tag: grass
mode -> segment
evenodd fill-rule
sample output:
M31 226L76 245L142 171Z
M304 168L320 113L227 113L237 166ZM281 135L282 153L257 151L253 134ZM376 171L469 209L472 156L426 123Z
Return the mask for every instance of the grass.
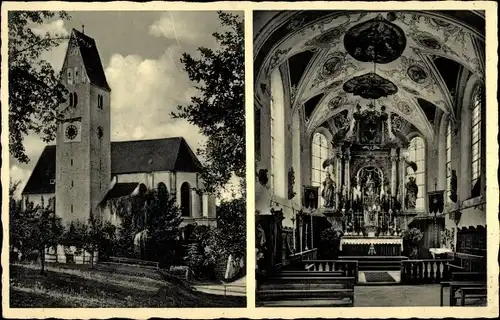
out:
M113 307L118 308L212 307L246 307L246 297L238 297L214 295L195 291L183 281L176 278L172 278L155 270L133 267L97 265L92 269L87 265L52 264L47 266L47 275L40 275L40 266L31 264L10 264L10 308L17 308L97 308Z

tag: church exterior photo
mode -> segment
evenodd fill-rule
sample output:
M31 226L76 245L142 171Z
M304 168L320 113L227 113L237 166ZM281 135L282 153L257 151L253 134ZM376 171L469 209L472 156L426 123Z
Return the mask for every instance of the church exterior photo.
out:
M182 213L181 229L193 224L211 226L216 226L214 195L203 192L203 181L198 177L202 165L184 138L180 137L130 141L111 141L110 96L112 88L108 85L95 40L73 28L62 70L63 80L69 93L66 103L60 107L67 110L57 130L56 144L45 147L22 193L23 203L30 202L37 204L54 206L56 215L66 224L76 220L86 222L91 212L103 221L109 221L118 227L120 220L111 203L114 199L133 197L147 190L154 190L160 186L166 188L170 197L174 197ZM65 259L63 247L58 246L58 261L63 263Z

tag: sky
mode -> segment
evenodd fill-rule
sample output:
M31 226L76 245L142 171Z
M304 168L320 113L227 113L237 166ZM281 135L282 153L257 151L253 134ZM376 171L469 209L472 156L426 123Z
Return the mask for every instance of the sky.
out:
M183 136L194 151L207 139L199 133L198 128L181 119L172 119L169 112L177 110L177 106L189 103L190 97L197 94L179 59L184 51L198 58L197 48L201 46L215 49L219 46L212 35L215 31L223 31L216 11L143 11L139 12L125 11L87 11L73 12L69 11L70 20L53 19L35 27L32 31L44 33L48 32L69 35L73 27L81 32L83 26L85 34L95 39L108 82L111 88L111 141L148 139ZM23 164L10 157L10 175L12 181L21 181L21 191L46 144L36 135L25 136L24 144L30 163ZM61 69L67 47L67 41L49 52L45 52L42 58L51 63L57 72ZM242 17L243 13L232 12Z

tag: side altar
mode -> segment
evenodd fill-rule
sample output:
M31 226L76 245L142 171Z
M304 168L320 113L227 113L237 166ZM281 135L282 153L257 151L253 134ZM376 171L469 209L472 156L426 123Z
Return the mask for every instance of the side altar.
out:
M346 119L343 127L333 136L331 156L322 164L327 173L319 192L323 199L323 205L317 208L317 212L325 216L333 228L339 230L342 235L339 248L342 252L342 256L400 256L403 249L402 231L407 227L408 219L415 214L415 207L418 190L413 174L417 169L416 163L408 161L407 152L409 142L393 123L395 118L386 112L384 105L378 111L372 103L364 111L358 106L351 119Z

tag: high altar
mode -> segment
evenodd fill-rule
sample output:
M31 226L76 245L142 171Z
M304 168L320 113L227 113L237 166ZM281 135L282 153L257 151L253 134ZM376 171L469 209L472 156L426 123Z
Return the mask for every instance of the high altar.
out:
M323 168L329 172L320 189L325 204L316 210L326 216L334 229L341 229L343 234L340 243L341 255L360 256L369 255L400 256L403 249L402 231L405 227L407 215L414 211L418 189L413 177L406 177L407 173L416 171L416 164L407 160L407 150L409 143L405 136L392 126L394 117L387 113L383 105L379 110L372 103L362 111L359 105L350 120L334 135L332 143L333 151L330 158L323 163Z

